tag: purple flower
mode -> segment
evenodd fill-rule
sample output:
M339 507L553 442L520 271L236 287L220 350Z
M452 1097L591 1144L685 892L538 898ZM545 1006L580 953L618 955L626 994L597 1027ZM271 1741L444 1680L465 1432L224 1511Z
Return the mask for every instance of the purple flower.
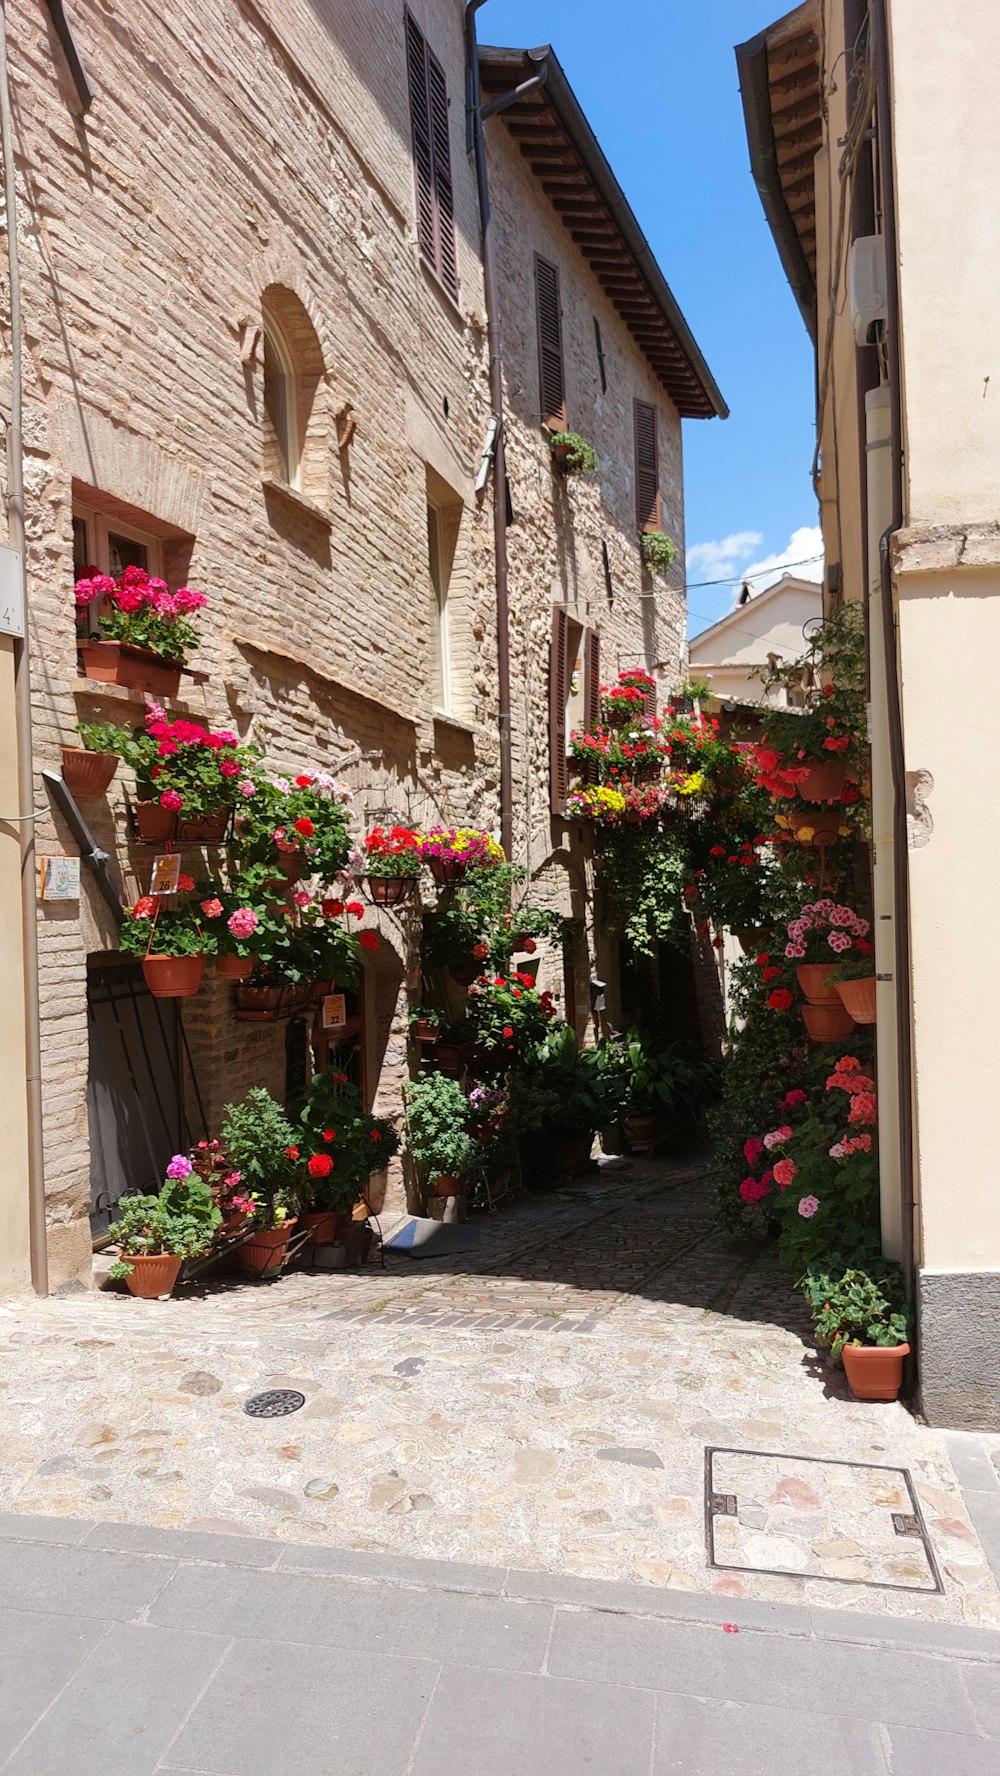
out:
M166 1169L166 1177L171 1180L182 1180L188 1177L193 1169L192 1164L185 1155L177 1154L172 1157Z

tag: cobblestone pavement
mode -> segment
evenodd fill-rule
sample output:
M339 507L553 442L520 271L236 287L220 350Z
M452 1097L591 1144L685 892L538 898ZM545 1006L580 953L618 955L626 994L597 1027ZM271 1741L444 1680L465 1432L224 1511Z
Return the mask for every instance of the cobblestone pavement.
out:
M13 1512L278 1537L287 1542L445 1559L988 1627L1000 1625L1000 1597L943 1439L897 1405L859 1405L818 1359L800 1302L766 1250L734 1246L716 1233L698 1167L654 1162L590 1177L550 1196L521 1199L482 1221L479 1250L449 1260L393 1258L355 1273L293 1274L274 1284L193 1285L167 1303L90 1292L0 1306L0 1507ZM706 1449L760 1452L777 1459L756 1466L719 1455L714 1516L717 1567L706 1556ZM299 1389L307 1404L285 1419L253 1420L241 1410L248 1395L276 1386Z

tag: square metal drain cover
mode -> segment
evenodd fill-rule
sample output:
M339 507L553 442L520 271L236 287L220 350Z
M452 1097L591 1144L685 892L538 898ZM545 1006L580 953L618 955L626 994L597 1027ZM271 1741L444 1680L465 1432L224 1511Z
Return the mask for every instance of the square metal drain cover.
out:
M706 1534L709 1565L718 1568L828 1580L880 1588L942 1593L944 1587L908 1469L821 1458L710 1447L706 1449L705 1488Z

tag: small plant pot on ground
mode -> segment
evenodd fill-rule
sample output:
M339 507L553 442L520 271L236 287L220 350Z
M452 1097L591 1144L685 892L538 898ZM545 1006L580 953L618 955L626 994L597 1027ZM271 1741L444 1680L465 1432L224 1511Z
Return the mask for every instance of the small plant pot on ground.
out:
M903 1362L910 1350L909 1342L896 1346L869 1346L845 1345L842 1352L845 1374L852 1393L856 1399L867 1401L892 1401L898 1397L902 1383Z
M98 682L111 683L149 693L167 699L176 697L180 688L182 668L147 650L115 641L87 639L79 643L85 676Z
M807 776L797 786L802 799L810 803L823 803L838 800L847 780L847 773L843 764L838 761L813 762L809 767Z
M628 1150L634 1153L652 1151L663 1137L663 1125L660 1118L655 1116L633 1114L624 1116L621 1120L621 1127Z
M117 755L113 753L97 752L81 748L63 747L62 752L62 777L67 788L74 797L95 798L102 796L108 789L115 775L118 763Z
M145 1299L154 1299L171 1295L179 1275L183 1261L181 1257L173 1254L153 1254L149 1255L125 1256L122 1261L130 1265L131 1269L124 1279L129 1292L134 1296Z
M839 1006L841 1002L837 988L831 977L836 964L814 963L801 963L796 966L796 975L800 988L808 1003L814 1006Z
M251 1275L261 1277L279 1270L285 1258L296 1222L293 1218L272 1229L257 1229L253 1234L239 1249L240 1262L246 1272Z
M216 973L222 979L239 982L247 979L252 972L254 965L254 957L224 956L216 956L215 963Z
M877 1020L877 997L876 978L874 974L853 980L835 983L837 993L845 1009L858 1025L873 1025Z
M799 1008L809 1037L814 1041L822 1043L837 1041L849 1035L854 1026L854 1020L841 1004L805 1004Z
M449 1174L442 1174L428 1185L429 1193L434 1196L447 1197L464 1195L467 1189L468 1181L465 1176L456 1176Z
M339 1216L335 1210L314 1211L303 1214L299 1220L303 1229L308 1229L311 1234L313 1245L326 1245L335 1243Z
M411 899L416 887L416 878L412 876L367 876L363 878L365 891L371 904L377 906L394 907L402 904Z
M203 978L206 959L204 955L180 956L150 954L142 959L143 972L149 992L156 998L175 998L192 997L197 994Z

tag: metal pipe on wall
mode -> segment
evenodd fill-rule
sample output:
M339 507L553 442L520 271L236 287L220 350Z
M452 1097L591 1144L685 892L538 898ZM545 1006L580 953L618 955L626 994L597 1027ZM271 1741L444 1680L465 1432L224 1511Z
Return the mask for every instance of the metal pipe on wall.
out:
M34 819L35 802L27 583L24 558L23 416L21 298L17 233L15 167L10 97L5 0L0 0L0 121L10 294L11 363L11 416L9 430L8 534L12 546L21 552L25 636L15 641L15 707L17 732L21 846L21 887L28 1145L29 1232L32 1282L37 1294L48 1294L48 1277L41 1077L41 1054Z

